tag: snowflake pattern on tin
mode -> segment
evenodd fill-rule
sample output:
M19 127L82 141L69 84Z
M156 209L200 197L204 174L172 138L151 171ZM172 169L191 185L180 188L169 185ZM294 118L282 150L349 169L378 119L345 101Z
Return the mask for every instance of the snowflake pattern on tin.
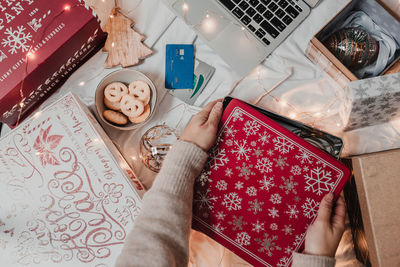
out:
M259 233L261 232L259 231L263 231L265 230L264 228L264 224L266 223L263 223L258 220L254 223L252 223L252 231Z
M330 192L333 186L333 184L331 181L332 177L331 176L331 172L327 171L326 171L320 167L318 167L311 170L310 174L306 174L305 177L307 186L305 186L305 190L307 191L311 191L315 194L320 195L325 192L325 193Z
M251 148L247 146L247 142L246 140L238 141L235 140L234 142L234 146L235 148L231 150L231 153L235 155L236 155L236 159L239 161L243 159L247 160L245 161L249 160L250 155L252 150Z
M277 244L278 237L277 235L269 236L269 234L268 233L264 233L264 237L262 239L258 238L254 240L261 246L258 251L261 252L263 252L266 253L270 258L273 254L274 250L281 250L281 249Z
M246 189L246 194L250 196L256 196L257 194L257 189L253 186L251 186Z
M280 151L278 152L282 154L286 154L289 153L293 148L294 150L294 145L289 141L286 138L282 137L277 137L273 139L274 147L275 150Z
M265 203L263 202L259 202L258 199L253 200L255 201L249 201L249 203L250 207L249 207L248 211L252 211L254 215L257 215L257 213L262 211L262 210L261 206Z
M233 192L233 193L226 194L224 195L224 199L222 203L222 205L226 207L229 211L234 210L240 210L241 208L241 204L242 198L239 197L237 193Z
M231 248L245 248L272 266L290 266L291 252L299 249L304 240L306 229L315 217L317 213L319 202L323 195L334 190L337 182L344 175L330 163L317 156L305 146L300 146L292 139L270 128L264 122L250 123L256 120L244 111L239 111L223 121L223 128L220 132L218 150L212 150L208 166L196 180L196 185L194 207L194 224L198 217L208 224L208 229L214 232L214 236L221 236L221 240L227 241ZM230 160L227 162L221 162L221 156ZM206 189L213 189L209 193Z
M303 209L303 215L308 218L312 219L312 218L316 217L317 213L318 213L319 205L320 203L315 201L314 199L306 198L306 202L301 206Z
M239 244L239 245L244 246L250 245L250 241L251 237L245 232L242 232L238 233L235 241Z
M272 165L273 163L267 158L257 159L257 163L255 168L259 170L261 174L272 172Z
M261 187L260 188L261 190L265 190L268 191L273 187L275 186L274 179L273 177L266 178L268 177L264 176L263 180L259 180L258 182L259 182Z
M246 134L246 136L255 135L256 135L259 130L261 126L260 124L259 124L255 121L250 121L250 120L245 123L243 130Z

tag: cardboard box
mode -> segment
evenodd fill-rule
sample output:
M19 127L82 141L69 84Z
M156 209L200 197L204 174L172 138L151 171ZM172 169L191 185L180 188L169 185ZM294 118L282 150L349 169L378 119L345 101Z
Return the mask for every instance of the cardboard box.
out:
M385 152L363 155L352 158L354 173L366 238L369 249L372 266L392 267L396 267L400 266L399 240L400 240L400 199L399 195L400 181L400 166L399 162L400 156L400 150L393 150Z
M124 241L141 209L144 190L131 169L85 105L73 94L69 93L45 109L34 114L32 118L25 121L18 127L0 139L0 230L1 234L0 243L1 250L0 259L1 265L11 267L34 266L53 266L57 267L82 266L110 266L114 264L122 249Z
M345 88L350 82L359 80L354 73L353 73L329 51L322 42L327 37L328 33L333 33L336 29L337 23L346 19L351 11L355 9L361 9L371 17L380 27L384 28L389 32L394 35L394 38L400 42L400 33L398 30L400 27L400 19L399 15L395 13L387 7L387 5L381 1L369 0L353 0L347 5L333 18L313 37L308 46L306 53L310 60L321 67L325 71L342 87ZM381 74L392 73L397 69L400 62L400 56L389 66Z
M89 9L82 0L62 0L58 1L38 0L15 0L13 1L1 1L0 6L0 78L1 85L0 92L0 121L13 126L20 122L53 92L64 83L71 73L87 60L90 56L101 48L105 40L106 34L101 30L99 22L94 12Z

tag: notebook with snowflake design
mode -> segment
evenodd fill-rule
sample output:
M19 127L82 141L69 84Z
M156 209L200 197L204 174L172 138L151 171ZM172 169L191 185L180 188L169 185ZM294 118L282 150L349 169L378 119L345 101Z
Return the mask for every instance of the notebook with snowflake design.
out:
M350 176L350 172L345 166L329 155L313 146L246 104L238 100L232 100L224 111L216 144L211 150L207 165L195 182L193 209L193 228L206 234L248 262L256 266L291 266L292 252L301 250L307 228L315 220L320 202L327 193L332 192L337 197Z

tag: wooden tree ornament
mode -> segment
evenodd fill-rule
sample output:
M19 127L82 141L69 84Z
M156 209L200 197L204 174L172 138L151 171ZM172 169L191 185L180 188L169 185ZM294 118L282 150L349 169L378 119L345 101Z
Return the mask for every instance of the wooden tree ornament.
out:
M104 67L109 68L120 65L123 67L133 66L138 64L140 60L144 59L152 54L152 50L142 43L145 38L133 29L134 24L133 20L129 19L121 13L119 7L115 7L112 12L104 29L109 34L103 50L109 53Z

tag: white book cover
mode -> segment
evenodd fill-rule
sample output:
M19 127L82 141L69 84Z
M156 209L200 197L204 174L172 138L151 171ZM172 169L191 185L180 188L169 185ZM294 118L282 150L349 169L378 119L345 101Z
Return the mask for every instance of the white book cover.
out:
M127 164L85 106L72 94L68 94L22 124L0 140L0 266L8 266L114 266L116 260L121 251L125 239L140 211L142 194L144 190Z

